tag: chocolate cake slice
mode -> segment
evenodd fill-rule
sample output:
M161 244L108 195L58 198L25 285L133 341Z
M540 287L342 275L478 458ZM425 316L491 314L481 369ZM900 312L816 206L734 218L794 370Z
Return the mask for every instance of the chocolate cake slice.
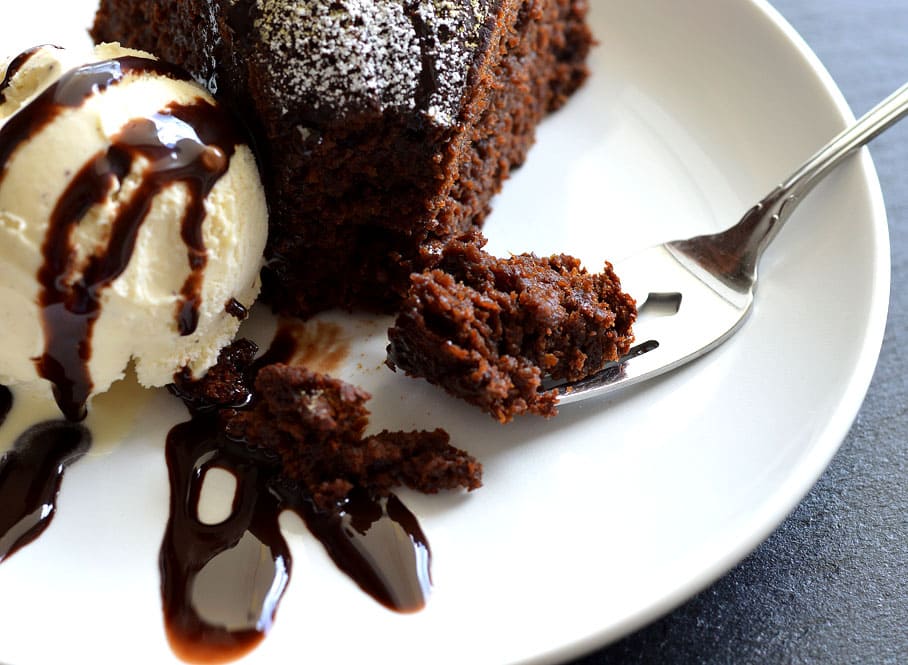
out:
M263 294L282 312L306 316L332 306L393 310L408 287L409 274L433 266L438 257L427 248L479 226L489 211L489 202L509 173L524 160L540 118L562 105L588 74L584 62L592 40L585 22L587 0L102 0L91 35L97 40L115 41L151 51L190 70L253 125L272 209Z
M634 338L630 329L636 317L635 300L623 292L610 263L598 275L587 272L577 259L563 254L542 258L528 253L501 260L481 250L479 241L451 242L443 251L438 268L412 275L410 292L389 334L388 364L416 377L422 377L486 411L503 423L517 415L529 412L549 417L556 414L556 392L542 389L543 378L572 381L585 378L627 353Z

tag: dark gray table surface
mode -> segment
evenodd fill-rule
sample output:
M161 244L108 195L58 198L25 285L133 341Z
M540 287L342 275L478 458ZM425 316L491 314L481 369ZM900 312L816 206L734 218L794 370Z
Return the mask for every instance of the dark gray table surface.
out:
M908 119L872 144L871 152L879 174L889 217L892 259L892 288L890 313L879 365L865 402L852 429L828 470L801 504L763 545L716 583L667 616L632 635L572 664L599 665L618 663L908 663L908 460L905 443L908 438L908 263ZM840 87L856 115L860 115L908 79L908 0L771 0L773 4L813 48Z

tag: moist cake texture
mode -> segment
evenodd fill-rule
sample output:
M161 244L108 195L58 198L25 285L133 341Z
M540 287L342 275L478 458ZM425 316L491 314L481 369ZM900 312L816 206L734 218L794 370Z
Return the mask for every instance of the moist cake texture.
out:
M598 275L587 272L577 259L563 254L542 258L527 253L500 260L483 251L475 239L450 243L443 252L438 267L412 276L410 290L393 328L389 331L388 364L413 376L422 377L486 411L502 423L528 412L550 417L556 413L556 392L542 389L543 379L574 381L585 378L627 353L633 340L631 326L636 317L635 301L621 290L620 282L608 262Z
M101 0L92 37L146 49L187 68L252 124L272 209L263 294L280 312L305 316L330 307L394 310L409 286L409 274L433 267L439 256L433 248L481 225L489 211L489 202L511 170L523 162L540 118L560 106L588 75L584 62L592 40L584 21L588 5L582 0Z
M474 490L481 486L482 466L471 455L450 445L450 438L445 430L366 433L370 415L365 403L372 397L362 389L335 378L287 363L256 360L257 345L241 338L222 351L217 364L198 380L188 372L176 377L171 389L193 413L210 413L216 416L221 429L228 438L272 454L280 465L282 478L307 496L321 509L332 511L356 488L375 496L386 496L394 487L405 486L427 494L459 488Z
M289 365L273 364L262 369L255 380L255 392L259 397L253 409L239 413L228 422L229 431L258 446L274 450L281 459L283 475L307 489L318 505L326 509L338 504L355 488L364 488L374 495L386 495L393 487L406 486L427 494L462 488L473 490L481 485L481 466L471 455L450 445L448 434L443 430L399 432L383 431L369 435L365 434L370 414L365 405L371 396L362 389L334 378Z

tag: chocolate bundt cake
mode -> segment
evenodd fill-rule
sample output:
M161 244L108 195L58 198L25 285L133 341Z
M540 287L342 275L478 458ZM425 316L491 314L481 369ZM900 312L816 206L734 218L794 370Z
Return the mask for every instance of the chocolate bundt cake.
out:
M587 76L584 61L592 40L585 22L587 0L102 0L92 32L93 38L145 49L186 67L252 124L265 174L271 210L271 226L263 293L281 312L306 316L333 306L393 310L409 286L409 274L433 267L439 256L432 248L481 225L504 178L524 160L539 119L562 104Z

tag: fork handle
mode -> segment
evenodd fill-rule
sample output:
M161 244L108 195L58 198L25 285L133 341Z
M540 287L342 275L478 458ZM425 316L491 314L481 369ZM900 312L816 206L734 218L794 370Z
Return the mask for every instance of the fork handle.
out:
M829 142L786 180L746 213L737 224L721 232L668 244L673 254L684 256L703 267L729 289L732 296L747 297L756 280L759 260L764 251L799 204L817 184L846 158L908 114L908 82Z
M806 162L764 200L764 206L774 208L775 219L762 243L763 248L768 245L797 206L811 190L845 159L902 119L908 112L908 83L906 83L834 138Z

